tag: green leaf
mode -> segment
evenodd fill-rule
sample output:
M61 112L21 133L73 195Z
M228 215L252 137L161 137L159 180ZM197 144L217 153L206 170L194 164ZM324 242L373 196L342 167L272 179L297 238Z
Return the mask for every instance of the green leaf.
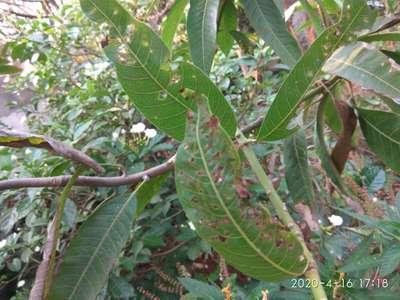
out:
M187 28L192 59L195 65L196 65L207 74L210 72L216 47L217 23L219 4L219 0L190 0L190 8L188 14Z
M162 24L162 29L161 38L168 48L171 50L174 37L175 34L178 26L181 20L184 15L184 11L188 3L188 0L177 0L172 7L165 20Z
M400 75L399 66L393 64L384 54L377 50L368 48L362 43L354 43L338 49L328 61L324 67L324 71L344 78L354 82L364 87L393 98L397 98L400 97L400 87L399 83L400 79Z
M268 217L260 207L253 206L251 202L240 198L242 167L238 152L230 138L220 126L216 117L210 115L201 104L198 110L198 115L189 122L187 133L184 143L178 148L176 163L176 185L179 199L188 217L193 223L198 234L224 257L228 263L247 275L260 280L277 281L302 275L308 263L303 255L303 250L297 239L280 225L269 221Z
M184 287L187 290L194 296L199 297L203 300L225 300L225 296L224 295L216 286L210 285L200 281L189 278L179 278L179 281Z
M353 31L361 29L369 25L375 18L375 13L371 12L365 2L356 0L349 0L344 5L344 9L340 23L325 30L310 47L293 69L279 90L277 95L267 114L258 134L258 140L278 140L287 137L297 129L295 124L289 124L306 93L320 73L321 69L325 62L339 46L350 38Z
M145 188L148 183L145 182L133 193L128 197L124 194L117 197L104 203L95 210L81 227L68 248L62 262L60 272L57 276L50 292L50 300L76 299L85 300L93 300L102 288L112 267L130 234L137 209L137 196L143 186Z
M362 36L358 39L358 40L366 42L383 41L400 41L400 32L388 32L386 33L378 33Z
M325 117L327 125L336 133L339 134L343 131L343 124L341 118L337 109L335 105L334 101L330 95L328 95L325 101L327 102L325 106Z
M373 289L346 289L345 292L350 298L348 299L357 300L398 300L399 296L398 291L391 291L390 289L386 288L377 288Z
M386 250L383 254L383 260L380 271L380 275L383 277L387 276L396 270L400 263L400 246L398 245L393 245L393 246Z
M14 74L22 71L22 69L15 66L9 65L0 65L0 75L10 74Z
M249 19L251 24L266 43L271 46L271 47L282 60L285 63L290 67L294 66L300 57L301 56L301 52L296 41L289 32L279 10L273 0L241 0L244 9L246 14Z
M219 22L219 30L217 36L217 44L227 57L234 43L234 39L230 32L236 31L237 25L237 21L236 8L232 0L227 0L222 8L221 14Z
M178 140L182 140L184 136L187 109L193 110L197 109L193 102L194 95L185 92L185 88L193 89L197 97L204 95L208 100L212 111L221 118L223 127L233 136L236 130L236 121L233 111L223 95L207 76L196 67L186 63L172 64L168 61L170 57L168 49L159 37L146 25L132 18L122 6L114 0L105 1L97 0L81 0L82 9L90 18L100 23L107 22L117 36L109 44L105 49L106 54L116 67L119 81L137 108L158 128Z
M307 142L305 132L300 130L285 141L284 148L285 176L290 194L292 198L295 202L300 202L304 201L311 205L314 201L314 193L310 174L308 166L307 147Z
M387 56L394 60L397 64L400 64L400 52L398 51L391 51L385 50L381 49L383 50L379 50Z
M376 111L361 109L357 109L359 116L360 123L362 131L366 139L368 145L384 163L395 171L400 173L400 155L399 157L400 149L400 115L394 113L381 111Z
M322 166L326 170L327 174L331 179L334 184L347 196L348 192L342 181L339 173L331 158L329 151L325 143L324 124L324 114L325 108L328 102L324 98L318 107L315 134L315 142L317 153L320 158Z

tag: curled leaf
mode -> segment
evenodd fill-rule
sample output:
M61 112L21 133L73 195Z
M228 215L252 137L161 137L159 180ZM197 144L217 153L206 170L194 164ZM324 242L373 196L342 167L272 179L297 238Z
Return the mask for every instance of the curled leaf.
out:
M100 173L104 172L104 169L95 161L85 154L61 142L52 139L43 135L39 135L35 134L4 130L0 129L0 146L3 146L19 148L32 147L45 149L65 158L73 161L87 166Z

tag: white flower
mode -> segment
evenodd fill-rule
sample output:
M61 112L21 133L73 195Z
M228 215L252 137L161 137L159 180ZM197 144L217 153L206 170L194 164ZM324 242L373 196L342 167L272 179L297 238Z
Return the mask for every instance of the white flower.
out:
M42 249L38 246L36 246L34 249L35 252L38 252Z
M192 222L188 222L188 224L191 230L195 231L195 227L193 223Z
M343 224L343 220L341 216L334 215L330 215L332 216L328 217L329 220L332 225L337 226L341 226Z
M32 153L33 152L29 149L26 149L25 151L25 155L31 155Z
M156 136L157 135L157 131L154 129L147 129L145 130L145 134L148 138L152 138Z
M12 156L11 154L11 159L12 161L16 161L18 158L17 156L13 154Z
M373 202L377 202L378 200L378 198L377 197L373 197L372 200Z
M123 128L121 131L122 134L125 134L126 132L125 128L124 130Z
M25 284L25 280L22 280L18 282L17 285L18 288L23 287Z
M112 135L112 139L115 140L117 140L119 136L119 133L116 131L114 131Z
M145 124L144 124L140 122L138 123L133 125L131 128L130 132L133 133L140 133L144 132L146 128Z
M5 247L6 243L7 245L7 241L8 240L4 239L0 241L0 249L4 247Z

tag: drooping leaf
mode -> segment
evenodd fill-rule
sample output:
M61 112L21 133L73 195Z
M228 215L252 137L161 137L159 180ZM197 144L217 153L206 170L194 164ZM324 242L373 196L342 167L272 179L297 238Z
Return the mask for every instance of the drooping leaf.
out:
M216 47L217 29L217 24L219 4L220 0L191 0L188 16L187 28L192 59L195 65L196 65L207 74L210 72Z
M189 278L179 278L179 281L185 288L187 290L194 296L201 298L203 300L225 300L225 297L223 293L216 287L212 285L207 284L201 281L196 280Z
M325 105L325 117L324 115L327 124L335 133L340 134L343 130L343 124L341 118L332 98L329 96L327 96L325 101L327 102Z
M193 65L185 63L172 66L168 60L170 56L168 49L159 37L146 25L136 20L115 0L104 1L98 0L81 0L81 6L86 15L99 23L106 22L112 29L116 36L105 49L106 54L116 67L119 81L137 108L157 127L178 140L182 140L184 136L187 110L195 110L196 108L193 102L194 95L185 93L185 88L195 88L194 93L198 96L204 95L208 100L212 111L221 118L221 124L232 136L236 132L236 121L232 109L222 94L207 76Z
M300 131L290 137L285 141L284 148L285 176L290 194L292 198L295 202L300 202L304 201L311 205L314 201L314 194L310 172L309 174L307 151L307 143L305 133L302 129Z
M177 0L172 7L162 25L162 29L161 38L168 48L171 49L174 37L178 26L184 14L184 11L188 3L188 0Z
M352 81L364 87L393 98L400 98L400 66L397 65L389 60L384 54L377 50L366 48L364 44L360 43L354 43L337 50L327 62L323 69L328 72Z
M22 69L15 66L9 65L0 65L0 75L10 74L14 74L22 71Z
M257 279L269 281L279 281L283 279L298 276L304 272L307 262L303 255L303 249L295 237L289 232L283 229L277 224L268 222L268 218L260 207L254 207L250 202L240 198L244 188L240 185L242 168L240 158L230 138L220 126L216 117L210 115L206 109L201 105L196 116L189 122L185 140L178 150L176 164L176 184L179 198L189 219L193 222L199 235L215 248L226 260L229 264L246 274Z
M49 300L73 300L77 299L84 300L90 300L94 299L104 285L107 278L112 267L129 236L136 214L140 213L137 209L137 200L139 195L142 195L141 189L143 188L150 192L148 185L153 185L152 180L141 184L138 189L129 196L125 194L120 195L104 203L96 209L80 228L67 250L62 262L60 271L54 282L50 294ZM145 197L150 197L153 195L149 194Z
M400 149L400 115L394 113L381 111L375 111L362 109L358 109L359 118L362 131L366 139L368 145L385 164L397 172L400 172L400 155L399 157Z
M33 134L21 132L4 130L0 130L0 146L15 147L17 148L32 147L45 149L65 158L73 161L87 166L93 169L97 172L103 172L104 170L98 163L85 154L63 143L42 135Z
M236 8L232 0L228 0L223 5L219 22L219 25L217 37L217 44L227 57L234 43L234 39L230 32L236 31L237 25L237 21Z
M293 67L296 63L301 55L300 49L296 41L289 32L279 10L273 0L240 0L243 6L246 14L249 19L251 24L257 32L276 53L289 67Z
M266 117L259 131L258 136L258 140L278 140L287 137L297 129L295 125L289 124L302 100L308 90L320 73L321 69L325 62L340 45L347 41L355 30L359 30L369 25L375 18L375 13L370 10L365 2L356 0L348 0L343 6L342 18L339 24L326 29L311 46L296 65L280 88L276 97L268 112Z

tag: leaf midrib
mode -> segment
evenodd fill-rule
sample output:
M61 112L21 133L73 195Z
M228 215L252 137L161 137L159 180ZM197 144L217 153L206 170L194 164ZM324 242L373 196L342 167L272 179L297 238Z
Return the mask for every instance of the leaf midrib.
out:
M357 13L352 20L345 29L342 35L338 39L336 43L330 52L330 54L325 61L328 59L342 42L349 32L350 29L356 20L364 9L363 6ZM300 103L299 101L280 122L270 130L270 133L263 136L260 138L267 138L270 136L286 122L292 114L297 108ZM300 98L301 99L305 96L309 88L314 82L321 72L321 71L322 66L319 71L315 74L311 82ZM328 28L327 28L325 32L329 30L331 30L337 26L335 25L332 26Z
M299 276L299 273L294 273L287 270L277 264L268 257L264 255L258 247L250 240L246 234L239 225L234 218L227 207L212 179L212 176L208 167L207 162L204 151L202 147L199 130L200 126L201 114L201 110L199 110L197 118L196 131L196 141L199 151L202 163L208 179L217 198L220 204L230 220L236 229L242 237L248 244L256 253L270 264L276 268L284 273L295 276Z
M88 270L92 263L95 257L97 257L97 253L100 249L104 242L108 236L111 230L114 226L116 222L119 218L122 213L131 201L133 200L135 193L133 193L124 204L121 208L117 215L115 217L113 221L111 222L109 227L106 232L103 236L98 245L95 249L87 264L82 272L69 297L67 298L70 300L74 299L72 298L76 292L79 286L81 281L82 281L84 276L88 271Z
M114 28L117 32L124 44L128 45L129 52L146 72L153 81L166 93L177 102L183 106L189 109L191 109L191 108L170 92L165 86L161 84L145 66L130 47L128 42L114 22L105 14L103 12L95 3L93 0L88 0L103 16L105 18L112 24ZM132 19L131 15L128 16Z

